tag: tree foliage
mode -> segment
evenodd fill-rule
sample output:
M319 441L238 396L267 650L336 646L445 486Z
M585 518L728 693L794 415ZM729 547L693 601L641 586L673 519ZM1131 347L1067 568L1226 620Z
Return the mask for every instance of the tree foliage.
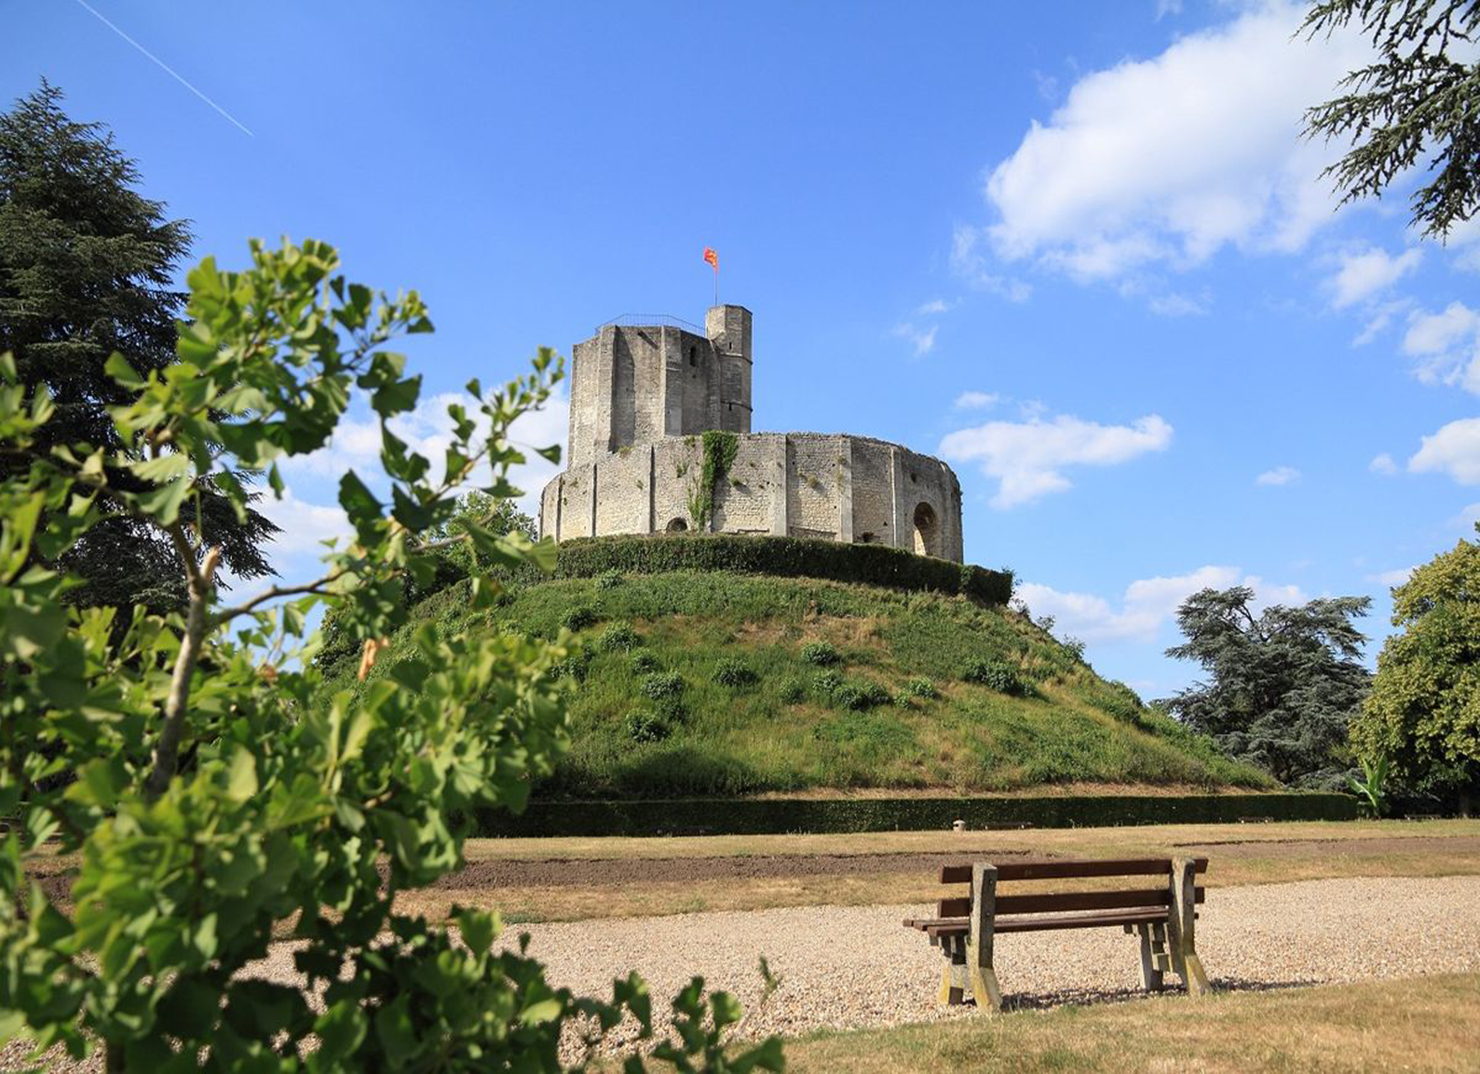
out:
M1390 758L1396 773L1420 789L1471 793L1480 788L1480 542L1460 540L1455 547L1415 570L1407 581L1393 590L1393 625L1400 629L1383 644L1371 693L1353 730L1353 739L1360 755L1369 759Z
M1480 3L1475 0L1319 0L1311 5L1302 28L1307 35L1330 34L1356 22L1377 48L1377 60L1348 74L1339 85L1339 95L1306 111L1306 134L1349 141L1353 148L1325 173L1334 176L1343 203L1367 196L1379 197L1398 176L1422 166L1431 178L1411 196L1412 223L1429 235L1443 239L1455 224L1469 220L1480 206L1480 51L1476 34L1480 27Z
M1168 656L1198 661L1209 678L1163 703L1174 715L1196 731L1208 734L1231 756L1262 766L1288 785L1341 787L1347 766L1340 756L1348 738L1348 726L1369 687L1370 675L1359 659L1366 639L1352 623L1370 609L1369 597L1317 599L1299 607L1271 606L1256 616L1253 611L1254 591L1244 586L1221 591L1205 589L1189 597L1178 610L1178 624L1187 642L1167 650Z
M0 365L0 453L27 461L0 481L0 812L8 819L0 855L0 1043L18 1035L81 1055L102 1042L109 1071L553 1071L561 1068L559 1045L596 1041L626 1016L651 1026L651 997L636 977L616 982L609 1002L553 988L522 946L499 945L497 915L459 909L454 930L394 911L395 895L458 869L470 817L487 808L519 809L569 744L568 721L554 665L567 655L566 634L548 642L511 633L447 634L427 625L385 675L318 705L306 616L319 603L341 611L368 668L405 614L405 586L430 575L438 552L461 543L496 565L549 567L554 548L458 515L458 490L477 473L492 472L480 490L499 502L516 494L506 474L525 457L506 437L512 421L545 401L561 370L552 352L540 351L531 374L448 407L454 430L439 461L416 455L392 430L390 420L416 406L421 382L387 346L396 336L432 330L415 292L391 298L343 278L333 248L313 241L272 251L253 243L250 269L225 273L209 258L190 273L189 323L180 326L175 360L140 371L118 354L106 361L123 401L111 410L119 436L43 446L58 409L44 384L30 388L8 356ZM226 463L265 470L278 493L277 460L321 449L343 416L353 387L365 392L379 417L383 481L346 472L338 495L355 532L348 546L327 556L322 577L226 604L214 580L221 549L190 505L215 483L240 517L250 499ZM98 524L104 497L168 540L189 595L184 612L79 608L64 601L77 579L49 566ZM719 1036L739 1015L733 1000L695 984L674 1000L679 1041L658 1048L681 1070L781 1069L776 1041L730 1057ZM68 900L55 900L28 873L33 858L59 851L79 862ZM290 939L302 987L242 974L277 939ZM498 582L480 572L469 589L476 604L493 598Z
M33 432L32 451L43 456L56 446L82 442L107 449L108 482L96 497L96 520L65 553L67 570L86 581L71 598L89 604L113 604L125 610L140 602L159 609L184 603L183 577L174 564L175 550L165 536L125 508L118 495L147 489L148 482L112 465L111 455L126 446L108 410L130 402L131 394L104 371L109 356L117 352L142 376L175 363L176 321L185 299L170 283L191 242L186 222L166 219L164 206L137 193L139 170L99 124L73 122L61 109L61 91L44 83L0 117L0 353L12 353L19 382L32 391L45 384L54 409L47 423ZM241 517L215 482L202 482L182 511L191 520L197 510L226 567L240 579L272 573L261 546L278 528L247 505ZM3 473L14 474L30 463L25 455L0 458Z

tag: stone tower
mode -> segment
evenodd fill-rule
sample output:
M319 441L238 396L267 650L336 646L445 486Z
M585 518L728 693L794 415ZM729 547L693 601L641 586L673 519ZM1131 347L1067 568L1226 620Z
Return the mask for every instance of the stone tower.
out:
M612 535L687 531L782 536L881 544L958 562L962 561L961 490L954 473L944 462L877 439L846 434L752 433L752 313L742 306L722 305L707 310L704 328L667 316L624 317L601 326L593 337L574 346L571 371L568 467L545 485L540 506L540 532L558 541ZM716 476L707 498L699 484L707 470L702 433L713 429L735 434L734 456L726 472Z
M751 311L740 306L724 305L709 309L704 331L673 318L625 318L600 326L595 336L575 345L572 356L569 449L570 464L583 464L635 445L717 429L747 434L751 428Z

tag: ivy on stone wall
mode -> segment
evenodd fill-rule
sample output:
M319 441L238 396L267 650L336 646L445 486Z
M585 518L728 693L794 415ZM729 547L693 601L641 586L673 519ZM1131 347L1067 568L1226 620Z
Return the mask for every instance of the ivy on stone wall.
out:
M713 510L713 495L717 482L724 480L738 453L738 438L735 433L719 430L709 430L702 434L703 462L701 472L691 484L688 507L694 530L701 531L707 529Z

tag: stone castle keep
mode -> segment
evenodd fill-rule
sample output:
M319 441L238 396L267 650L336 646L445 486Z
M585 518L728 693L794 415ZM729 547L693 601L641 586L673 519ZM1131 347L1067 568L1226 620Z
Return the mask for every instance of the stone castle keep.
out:
M540 531L558 541L579 537L698 530L727 533L784 535L893 546L958 562L962 560L961 489L946 463L881 440L844 434L752 433L752 313L739 305L709 308L704 329L667 317L623 318L600 327L595 336L574 346L571 371L568 469L544 486L540 512ZM735 458L713 484L711 509L702 516L703 433L712 429L735 434Z

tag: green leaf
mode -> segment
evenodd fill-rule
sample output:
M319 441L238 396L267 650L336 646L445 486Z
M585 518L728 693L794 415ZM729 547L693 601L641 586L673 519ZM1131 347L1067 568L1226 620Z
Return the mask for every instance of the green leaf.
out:
M417 1037L410 1013L409 997L403 993L394 1000L379 1010L374 1019L376 1035L385 1051L385 1055L392 1070L401 1067L410 1061L418 1050Z
M146 386L146 382L133 368L122 355L114 351L105 362L104 371L123 387L132 390L138 390Z
M414 409L419 397L422 378L418 376L392 382L373 391L371 395L371 407L384 419Z
M336 1002L315 1020L314 1030L319 1039L319 1048L309 1056L307 1062L311 1070L328 1072L347 1069L349 1058L359 1049L365 1038L368 1026L366 1014L354 999Z
M349 471L341 478L339 500L351 523L367 544L374 540L375 527L381 520L382 506L363 482L353 471Z
M168 452L153 458L131 464L129 470L142 479L158 485L175 480L185 473L189 465L189 456L176 452Z
M238 748L233 754L227 775L226 786L226 796L231 802L242 803L248 801L257 794L259 787L256 760L252 753L244 748Z
M104 810L111 810L116 804L119 793L127 778L122 757L115 755L108 758L95 759L77 770L77 780L66 791L65 798L85 805L92 805Z
M564 1006L559 998L547 998L526 1006L521 1013L521 1021L527 1025L538 1025L549 1021L560 1015Z
M182 478L148 492L138 494L133 498L140 510L154 518L163 526L171 526L178 520L179 510L193 484L190 480Z

